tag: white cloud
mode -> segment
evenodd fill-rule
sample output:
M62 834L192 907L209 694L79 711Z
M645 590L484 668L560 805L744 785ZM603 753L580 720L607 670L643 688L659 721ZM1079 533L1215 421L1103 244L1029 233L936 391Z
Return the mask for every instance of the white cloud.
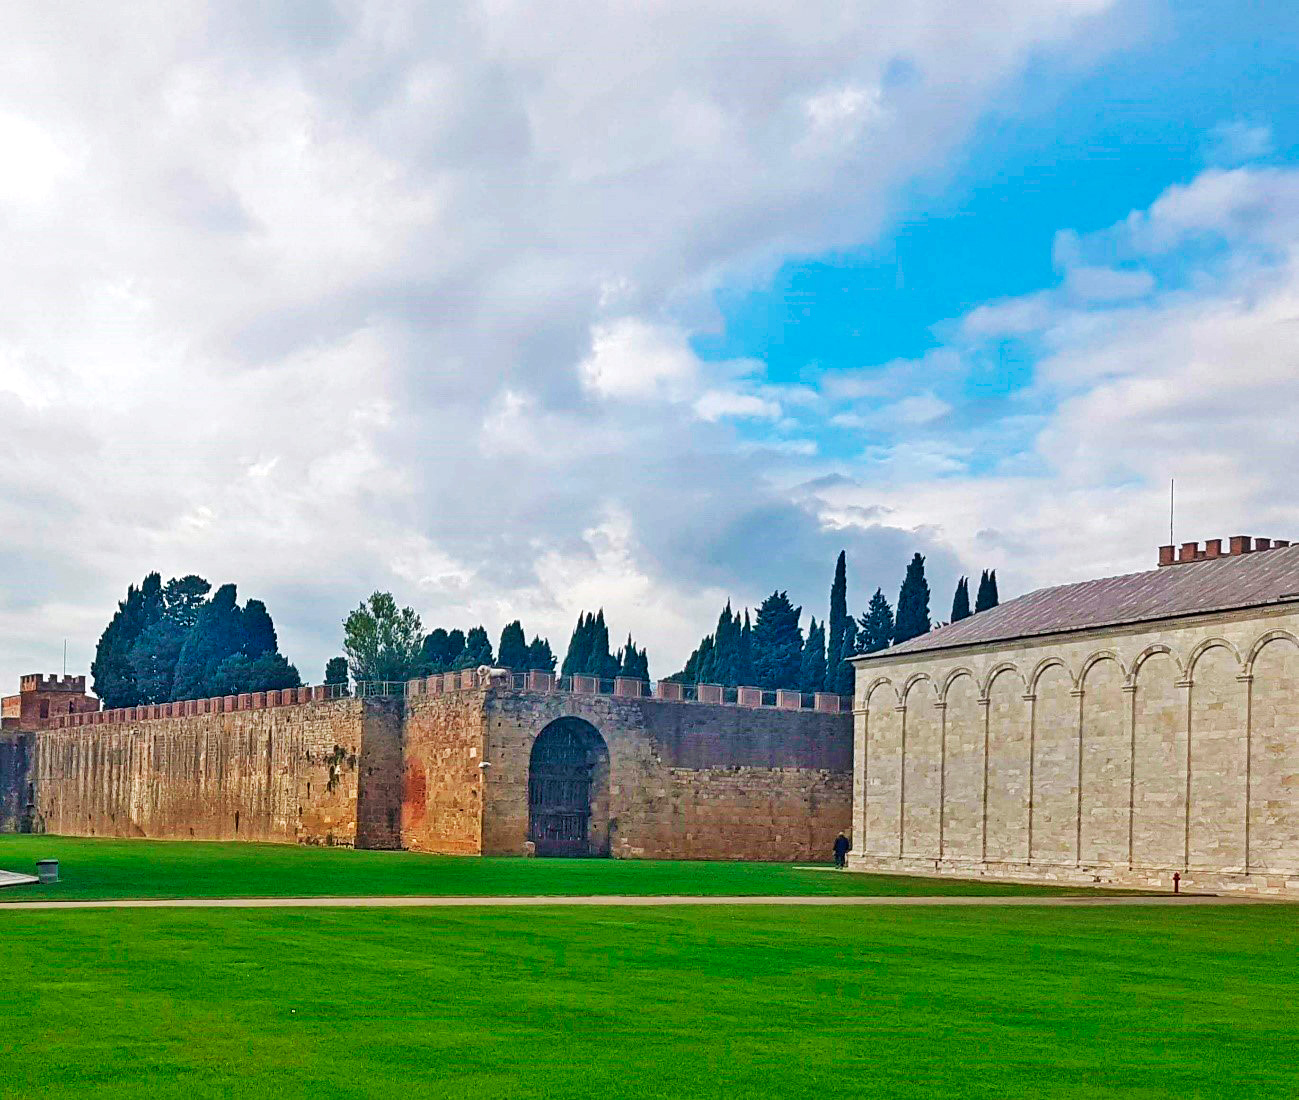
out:
M720 390L708 390L694 402L694 410L701 419L712 422L728 417L735 418L775 419L781 416L781 406L776 402L751 394Z
M682 660L724 591L752 601L777 581L823 596L825 563L843 536L789 494L813 463L808 440L773 419L766 451L736 437L734 418L779 418L817 405L768 389L748 365L701 363L689 349L690 319L708 314L718 282L761 275L787 255L860 244L888 217L900 186L949 160L990 102L1046 50L1070 51L1108 3L1011 0L973 18L957 0L912 3L882 20L855 6L537 4L506 2L298 7L292 20L264 4L174 5L122 14L110 6L7 5L0 14L0 112L4 170L0 206L7 261L0 269L0 554L15 585L0 600L0 684L56 662L64 634L79 665L126 584L152 568L233 580L270 603L286 649L311 677L338 647L340 618L370 589L392 587L431 621L500 623L518 614L561 646L579 605L616 599L629 618L647 603L686 610L652 620L656 671ZM904 552L886 528L871 529L859 554ZM613 557L586 535L621 517ZM760 522L789 530L777 553L753 535ZM916 75L896 88L884 78L898 58ZM621 575L640 578L621 595L600 596Z
M1233 120L1221 123L1211 130L1205 143L1204 154L1209 163L1222 166L1236 166L1265 156L1273 151L1273 137L1271 126L1252 124L1243 120Z

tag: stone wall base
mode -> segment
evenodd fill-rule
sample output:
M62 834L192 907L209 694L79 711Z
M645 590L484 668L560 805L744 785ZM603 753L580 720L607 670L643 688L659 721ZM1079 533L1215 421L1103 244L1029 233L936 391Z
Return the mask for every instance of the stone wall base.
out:
M912 857L882 857L849 852L847 868L851 871L917 876L1098 887L1112 887L1139 890L1173 891L1173 873L1181 872L1180 889L1184 892L1268 896L1299 900L1299 871L1263 872L1222 871L1170 868L1038 863L990 862Z

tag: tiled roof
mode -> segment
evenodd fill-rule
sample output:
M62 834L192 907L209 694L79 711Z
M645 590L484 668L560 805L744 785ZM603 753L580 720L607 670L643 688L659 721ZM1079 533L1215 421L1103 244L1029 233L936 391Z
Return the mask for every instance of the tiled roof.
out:
M861 659L870 659L1193 615L1299 600L1299 545L1280 548L1168 566L1149 571L1041 589Z

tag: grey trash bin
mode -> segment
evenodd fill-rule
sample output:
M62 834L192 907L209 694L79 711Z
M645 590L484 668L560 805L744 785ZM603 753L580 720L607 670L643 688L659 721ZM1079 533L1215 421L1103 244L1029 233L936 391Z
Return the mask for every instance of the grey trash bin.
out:
M55 883L59 881L59 864L58 860L53 859L37 860L37 877L41 883Z

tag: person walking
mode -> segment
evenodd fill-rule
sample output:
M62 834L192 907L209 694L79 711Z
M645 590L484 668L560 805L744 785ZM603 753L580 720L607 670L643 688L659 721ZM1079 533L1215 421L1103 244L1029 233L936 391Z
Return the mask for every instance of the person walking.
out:
M837 869L844 869L846 866L846 857L851 845L850 841L843 832L840 832L834 842L833 848L835 865Z

